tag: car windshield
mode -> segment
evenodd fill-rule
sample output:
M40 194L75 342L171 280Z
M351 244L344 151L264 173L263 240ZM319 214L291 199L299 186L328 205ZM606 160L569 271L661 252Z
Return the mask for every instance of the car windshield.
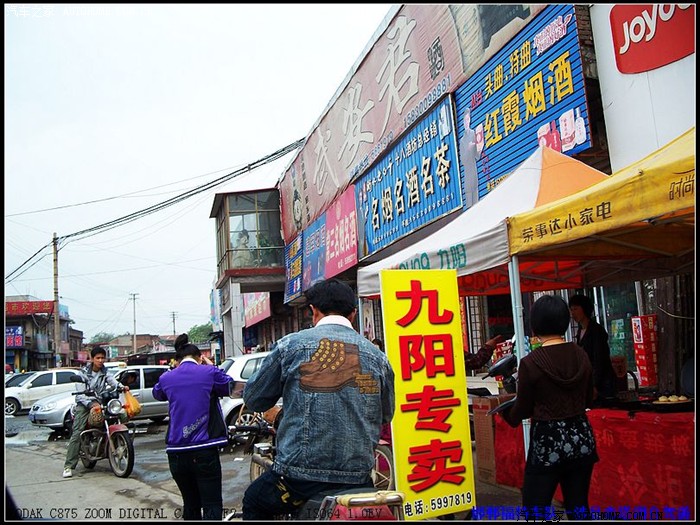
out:
M14 387L19 386L31 376L34 374L32 373L18 373L13 375L5 381L5 387Z
M219 366L219 368L223 370L225 372L227 372L232 365L234 361L234 359L230 358L226 358Z

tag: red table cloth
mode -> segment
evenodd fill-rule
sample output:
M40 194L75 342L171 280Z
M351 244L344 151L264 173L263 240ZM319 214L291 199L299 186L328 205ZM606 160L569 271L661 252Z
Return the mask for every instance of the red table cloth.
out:
M596 409L587 413L595 434L600 460L594 468L589 497L589 503L593 511L611 509L625 513L637 510L660 511L663 519L695 519L695 413L668 413L638 412L631 414L624 410ZM524 448L522 426L513 429L502 418L496 416L496 483L521 488L523 479L524 467ZM558 488L555 498L561 501L561 494Z

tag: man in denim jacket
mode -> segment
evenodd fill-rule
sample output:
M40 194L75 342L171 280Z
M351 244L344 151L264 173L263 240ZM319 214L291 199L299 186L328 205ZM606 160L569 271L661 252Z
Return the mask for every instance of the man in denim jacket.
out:
M284 415L278 428L276 457L272 469L251 483L243 498L243 520L266 520L297 510L310 498L321 491L364 487L373 488L370 475L374 462L374 450L378 442L382 425L391 421L394 413L394 373L384 353L354 330L352 322L355 317L357 300L351 288L335 278L317 283L304 293L312 312L314 327L281 338L255 375L246 384L242 397L249 409L262 412L270 408L282 397ZM314 516L298 516L302 519L314 519Z

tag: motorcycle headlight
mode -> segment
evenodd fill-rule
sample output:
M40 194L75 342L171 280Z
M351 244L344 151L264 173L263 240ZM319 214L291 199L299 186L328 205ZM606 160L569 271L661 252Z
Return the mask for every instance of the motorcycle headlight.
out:
M116 415L120 414L123 410L123 408L120 400L118 399L111 399L107 404L107 410L109 414Z

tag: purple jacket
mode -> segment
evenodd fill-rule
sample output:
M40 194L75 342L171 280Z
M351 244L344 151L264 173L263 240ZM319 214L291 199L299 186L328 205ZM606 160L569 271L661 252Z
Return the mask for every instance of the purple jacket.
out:
M176 368L161 375L159 381L153 388L152 392L155 399L169 402L169 412L170 420L166 437L166 452L174 452L191 450L215 446L219 447L227 444L227 430L218 398L230 395L233 384L232 378L216 366L200 365L186 361Z

